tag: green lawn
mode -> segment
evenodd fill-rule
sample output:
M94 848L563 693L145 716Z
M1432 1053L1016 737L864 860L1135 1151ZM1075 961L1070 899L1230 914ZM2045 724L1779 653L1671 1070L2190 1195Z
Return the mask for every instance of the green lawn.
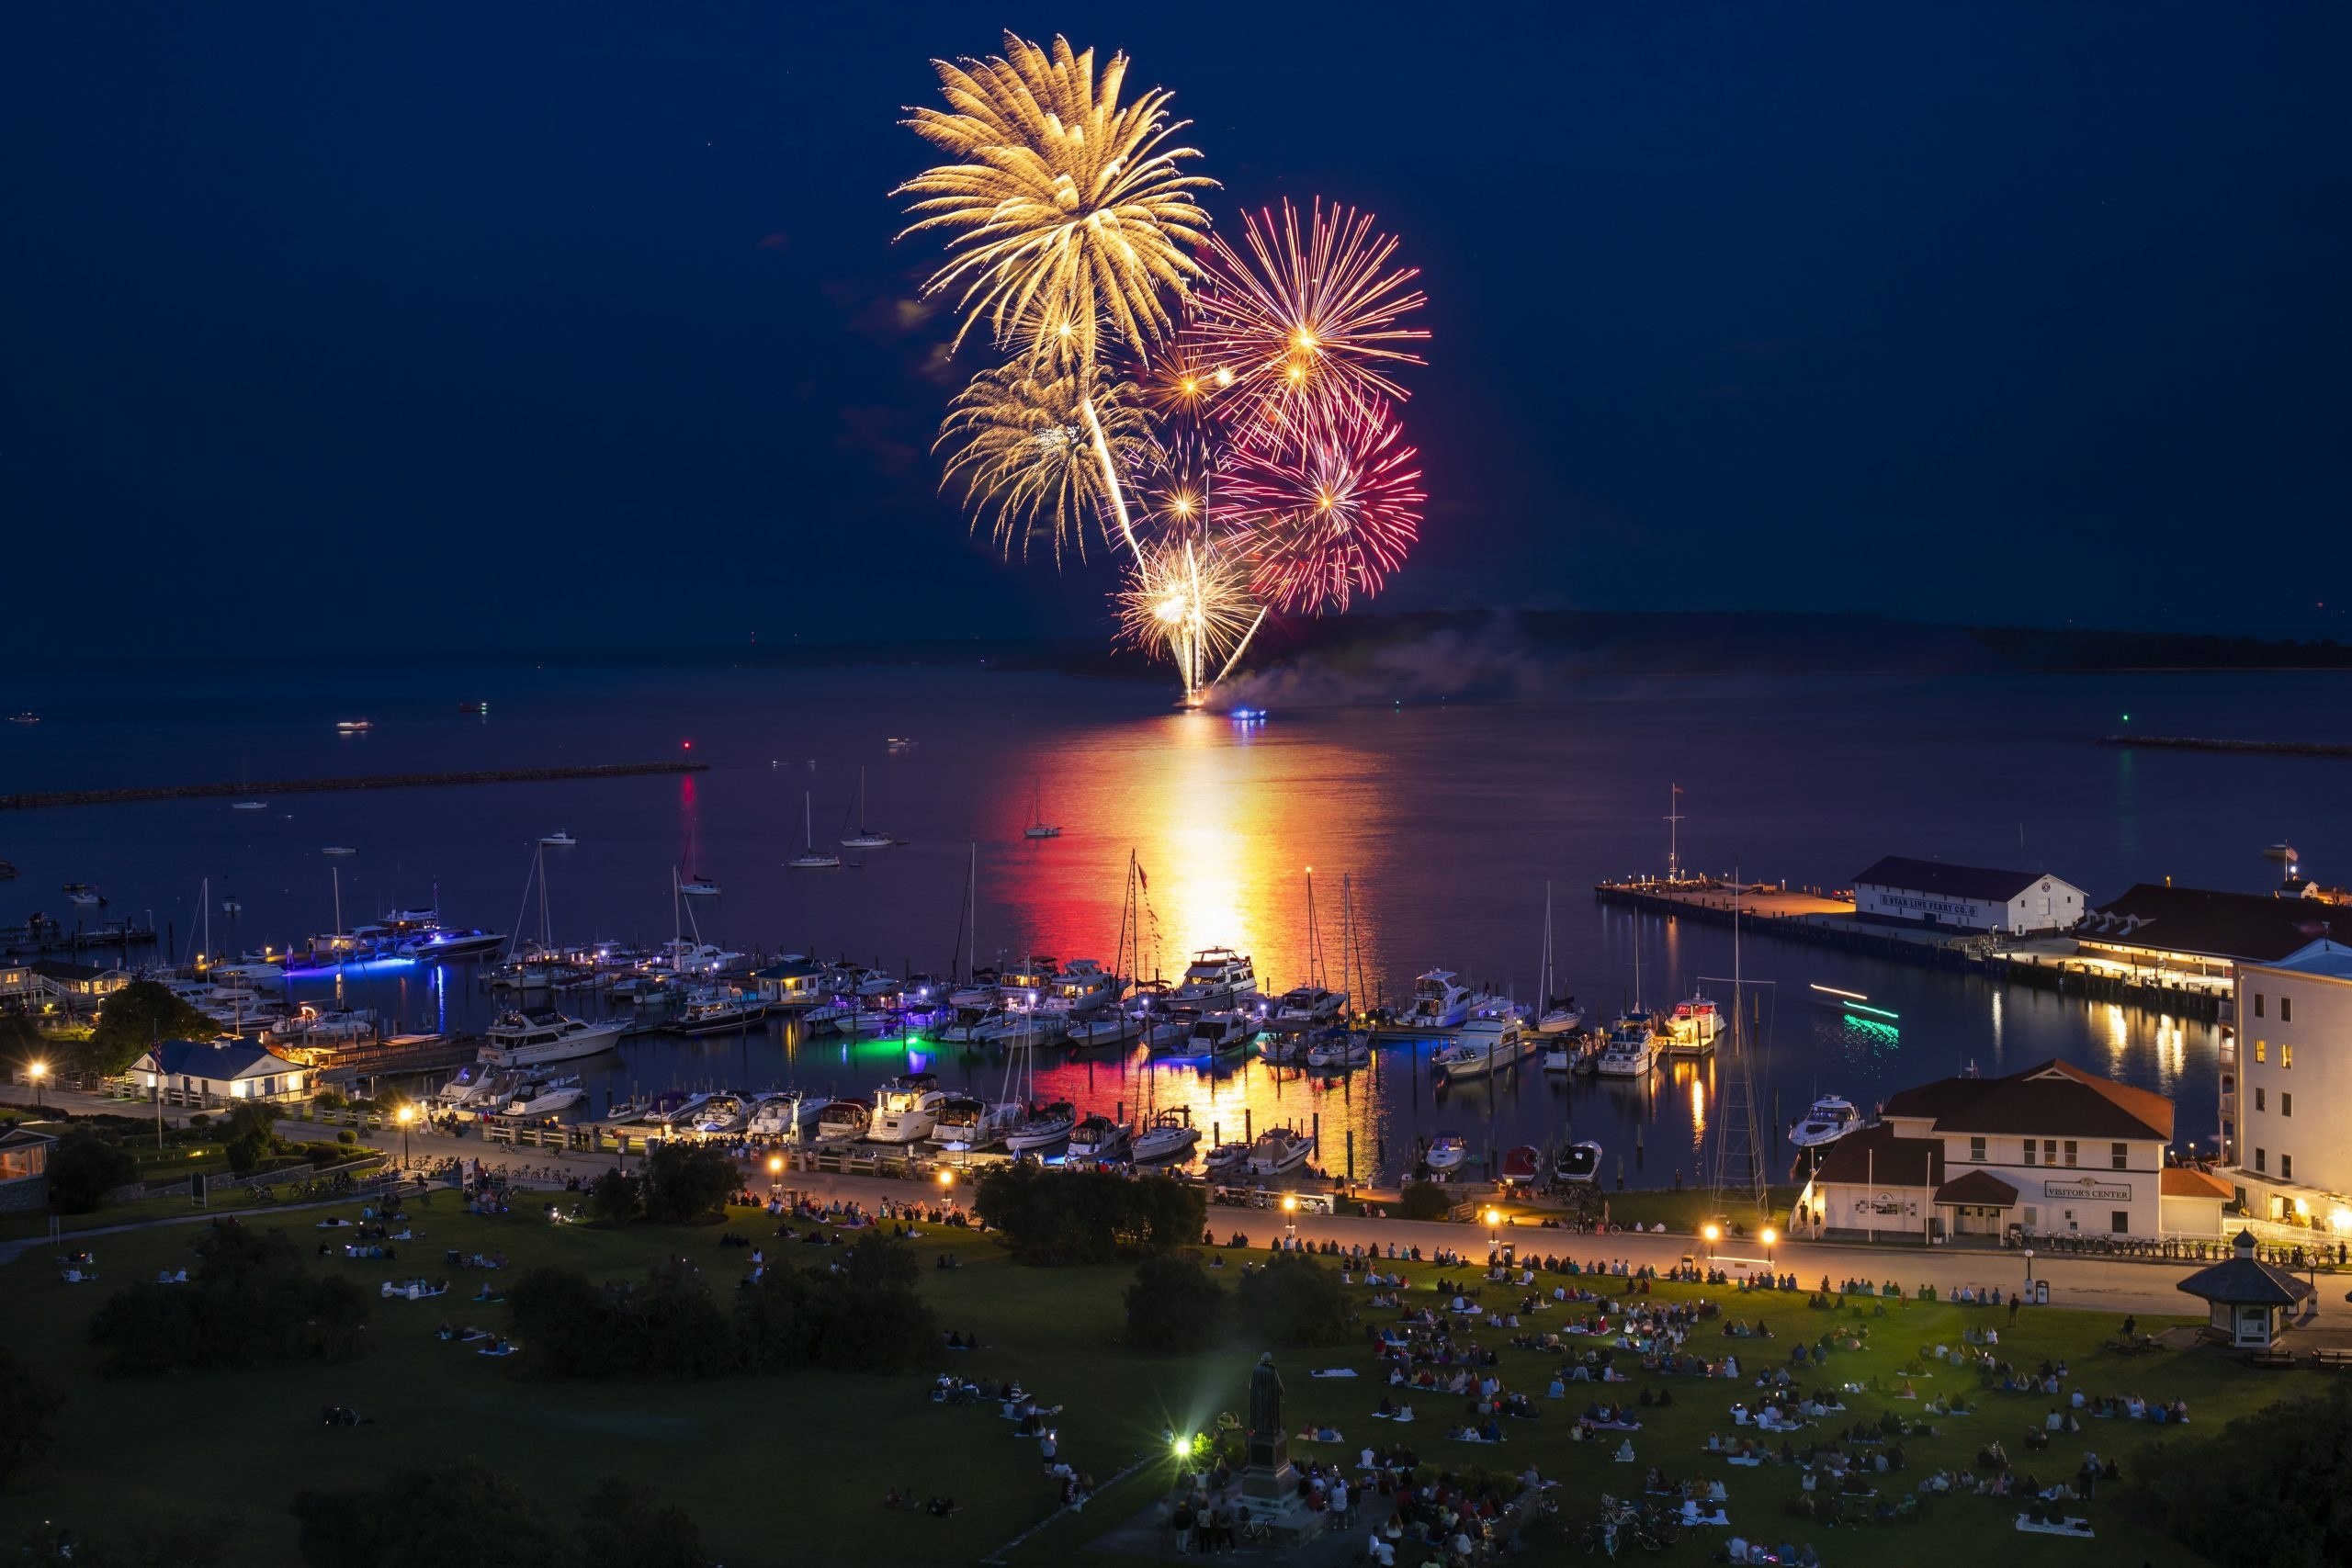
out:
M687 1385L537 1382L529 1354L490 1361L434 1337L441 1317L503 1328L504 1309L469 1303L473 1275L440 1302L379 1303L366 1356L349 1364L136 1382L96 1377L85 1322L113 1286L186 1261L196 1229L171 1226L96 1242L104 1286L65 1286L40 1247L0 1274L0 1332L18 1352L68 1382L74 1398L59 1450L0 1499L6 1531L43 1517L97 1536L118 1522L215 1502L244 1515L243 1562L294 1561L289 1499L300 1487L365 1483L406 1460L473 1454L565 1510L603 1473L624 1472L685 1507L728 1562L970 1562L1046 1517L1057 1499L1031 1443L1011 1436L992 1408L931 1404L926 1376L876 1378L816 1372ZM1016 1268L984 1237L946 1230L919 1242L926 1264L943 1247L964 1257L962 1270L925 1269L922 1287L944 1326L978 1334L986 1348L938 1358L967 1375L1018 1376L1045 1401L1062 1404L1063 1456L1103 1479L1142 1456L1145 1469L1012 1555L1019 1564L1080 1561L1087 1542L1163 1489L1162 1430L1203 1427L1221 1410L1238 1410L1253 1346L1186 1359L1129 1355L1116 1347L1126 1268L1043 1270ZM1945 1501L1928 1525L1814 1537L1830 1568L1888 1561L2088 1568L2095 1562L2194 1562L2190 1553L2122 1517L2107 1497L2086 1507L2101 1536L2096 1546L2012 1531L2010 1506L1971 1498ZM411 1213L428 1239L394 1263L316 1261L367 1283L439 1269L442 1247L507 1252L515 1267L558 1260L603 1277L633 1276L661 1255L693 1255L722 1283L741 1272L746 1254L718 1248L716 1230L612 1232L460 1215L447 1194ZM2084 1388L2188 1400L2199 1435L2317 1376L2256 1372L2203 1352L2127 1358L2101 1349L2113 1322L2055 1310L2027 1314L2002 1348L2021 1364L2063 1355ZM1580 1522L1599 1491L1637 1491L1641 1470L1610 1463L1609 1446L1567 1440L1577 1398L1547 1403L1544 1420L1511 1423L1500 1450L1442 1441L1459 1402L1417 1393L1417 1424L1398 1431L1431 1463L1518 1471L1532 1461L1562 1482L1568 1514ZM1777 1539L1794 1472L1722 1466L1697 1451L1748 1383L1674 1378L1675 1403L1634 1439L1643 1465L1726 1478L1736 1526ZM2154 1428L2101 1421L2036 1456L2021 1445L2047 1400L1987 1394L1983 1415L1941 1422L1944 1437L1908 1441L1912 1477L1966 1460L1993 1436L2051 1479L2071 1472L2084 1447L2120 1458L2129 1476ZM1355 1448L1393 1438L1370 1417L1379 1381L1310 1379L1314 1366L1375 1367L1367 1348L1284 1354L1293 1428L1328 1421ZM1923 1341L1957 1340L1963 1323L2006 1321L1987 1309L1890 1303L1870 1351L1840 1356L1827 1371L1838 1379L1891 1376ZM1774 1326L1776 1341L1736 1341L1744 1366L1776 1363L1830 1320L1796 1299L1659 1285L1661 1300L1711 1294ZM951 1519L883 1513L878 1498L890 1486L956 1496L964 1511ZM1502 1349L1501 1375L1540 1396L1553 1362L1537 1352ZM374 1418L359 1429L322 1427L317 1410L345 1404ZM316 1219L345 1209L283 1213L277 1221L307 1243ZM1873 1419L1892 1403L1855 1395L1843 1420ZM188 1484L190 1454L234 1457L202 1464L203 1485ZM765 1238L769 1221L738 1213L732 1227ZM1670 1555L1697 1564L1704 1549L1691 1540ZM793 1262L824 1257L818 1248L785 1248ZM1628 1402L1657 1377L1616 1389ZM1415 1269L1417 1292L1433 1284L1434 1270Z

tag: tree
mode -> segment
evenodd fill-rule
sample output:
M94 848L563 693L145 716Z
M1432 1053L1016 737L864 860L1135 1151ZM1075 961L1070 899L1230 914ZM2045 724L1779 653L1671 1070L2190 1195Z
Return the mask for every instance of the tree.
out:
M62 1388L5 1348L0 1348L0 1489L45 1457L52 1446L67 1399Z
M303 1561L316 1568L401 1568L419 1563L470 1563L491 1568L576 1568L574 1544L543 1506L513 1480L469 1461L401 1468L380 1489L297 1493L291 1507L300 1524L299 1546Z
M981 1178L975 1193L975 1212L1022 1263L1052 1266L1110 1262L1122 1254L1159 1255L1197 1244L1206 1217L1205 1196L1200 1190L1161 1175L1130 1179L1094 1169L1050 1170L1026 1164L995 1168Z
M338 1360L357 1348L371 1303L365 1291L346 1277L311 1275L301 1252L282 1231L260 1231L229 1221L216 1222L196 1243L200 1259L188 1285L137 1283L118 1292L102 1303L88 1325L92 1343L109 1352L107 1370L116 1374L147 1374L208 1368L243 1369L311 1359Z
M1125 1293L1126 1311L1125 1345L1141 1350L1192 1351L1207 1348L1221 1339L1227 1322L1230 1299L1204 1265L1197 1250L1146 1258Z
M1444 1218L1451 1211L1454 1200L1444 1187L1433 1182L1413 1182L1405 1186L1400 1192L1397 1213L1404 1219L1428 1221Z
M48 1184L51 1205L62 1213L83 1213L97 1209L110 1191L139 1180L137 1165L128 1154L95 1132L78 1129L67 1134L51 1152L48 1161Z
M210 1040L222 1032L214 1021L158 982L137 979L113 993L103 1001L97 1023L86 1039L67 1048L76 1070L96 1076L115 1076L123 1072L155 1043L174 1039Z
M636 1179L618 1169L605 1170L592 1184L587 1194L587 1207L592 1219L598 1224L616 1227L624 1226L639 1216L641 1207L639 1185Z
M694 1520L678 1506L661 1504L650 1488L614 1475L601 1479L584 1502L578 1531L580 1559L591 1568L713 1568Z
M2168 1534L2226 1568L2313 1568L2352 1562L2352 1514L2342 1502L2352 1491L2352 1393L2339 1382L2327 1396L2285 1399L2227 1423L2219 1432L2196 1440L2168 1439L2149 1451L2140 1488L2162 1511Z
M658 1148L642 1162L639 1181L645 1217L658 1224L695 1224L723 1214L727 1201L741 1184L735 1164L719 1148L669 1141Z
M1243 1275L1238 1285L1237 1308L1244 1326L1258 1339L1269 1344L1302 1347L1346 1343L1353 1337L1347 1297L1336 1273L1317 1265L1306 1254L1283 1253L1273 1256L1262 1267Z

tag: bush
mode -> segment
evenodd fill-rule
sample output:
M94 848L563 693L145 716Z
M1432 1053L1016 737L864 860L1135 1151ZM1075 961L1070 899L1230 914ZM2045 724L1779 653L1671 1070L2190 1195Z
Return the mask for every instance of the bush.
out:
M1125 1294L1126 1312L1125 1344L1132 1348L1168 1351L1197 1351L1218 1343L1227 1325L1229 1298L1203 1263L1199 1252L1189 1250L1145 1259Z
M641 1208L641 1199L638 1181L631 1176L616 1168L605 1171L588 1188L586 1206L591 1218L598 1224L617 1227L626 1225L638 1217Z
M2340 1501L2352 1491L2352 1392L2339 1382L2326 1397L2285 1399L2228 1423L2220 1431L2192 1441L2168 1438L2151 1450L2144 1461L2140 1490L2162 1513L2166 1533L2225 1568L2301 1568L2352 1562L2352 1518Z
M1437 1220L1447 1217L1454 1200L1443 1186L1433 1182L1411 1182L1402 1188L1396 1212L1403 1219L1421 1221Z
M352 1145L356 1144L357 1138L356 1131L347 1128L338 1131L335 1136L335 1142L342 1145Z
M1297 1347L1341 1344L1353 1338L1347 1297L1336 1272L1318 1266L1306 1254L1286 1252L1275 1255L1261 1267L1244 1274L1238 1286L1237 1308L1241 1323L1256 1340L1267 1344Z
M356 1351L371 1304L364 1290L346 1278L312 1276L300 1249L282 1231L256 1231L230 1221L216 1221L195 1244L200 1258L188 1285L135 1284L115 1292L93 1314L89 1329L91 1343L110 1353L105 1370L116 1374L147 1374L213 1368L243 1369L305 1359L340 1359Z
M62 1388L6 1348L0 1347L0 1489L45 1457L52 1446L67 1398Z
M1198 1244L1206 1217L1206 1196L1200 1189L1165 1176L1129 1178L1094 1169L1050 1170L1026 1163L993 1168L981 1178L975 1191L974 1211L1020 1262L1045 1266L1106 1263L1122 1255L1162 1256Z
M671 1142L654 1150L641 1164L639 1178L643 1214L651 1222L668 1224L696 1224L722 1215L728 1200L741 1185L740 1175L732 1160L718 1148Z
M332 1111L343 1110L349 1102L339 1093L330 1090L322 1090L312 1096L311 1104L315 1110Z
M137 1163L130 1155L95 1133L77 1131L68 1134L51 1152L48 1164L48 1187L51 1206L62 1213L86 1213L99 1207L108 1192L139 1180Z

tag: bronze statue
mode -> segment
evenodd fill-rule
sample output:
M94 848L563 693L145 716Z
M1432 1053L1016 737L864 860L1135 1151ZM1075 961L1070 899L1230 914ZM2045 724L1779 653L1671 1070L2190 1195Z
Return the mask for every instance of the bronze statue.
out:
M1282 1409L1283 1384L1270 1351L1263 1353L1250 1373L1249 1387L1249 1424L1246 1469L1275 1474L1287 1471L1287 1438Z

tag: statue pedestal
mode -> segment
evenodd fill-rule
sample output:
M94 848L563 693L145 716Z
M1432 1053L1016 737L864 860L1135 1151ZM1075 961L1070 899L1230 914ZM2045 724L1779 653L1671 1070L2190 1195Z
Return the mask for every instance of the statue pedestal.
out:
M1244 1503L1255 1512L1265 1512L1297 1503L1298 1475L1285 1458L1277 1469L1253 1465L1244 1470L1240 1478L1240 1493Z

